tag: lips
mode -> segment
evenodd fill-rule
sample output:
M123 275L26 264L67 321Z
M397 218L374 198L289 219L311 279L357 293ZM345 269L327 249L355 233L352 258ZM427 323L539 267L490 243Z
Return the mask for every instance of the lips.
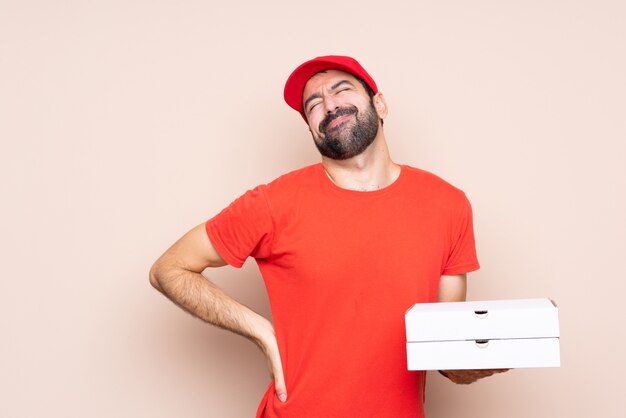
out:
M349 118L352 115L343 115L338 117L337 117L330 122L327 126L327 129L332 128L340 124Z
M351 115L356 115L358 109L354 106L350 106L352 107L341 108L337 110L334 114L329 115L320 123L319 128L320 132L325 133L328 128L333 128L339 126L343 122L347 120Z

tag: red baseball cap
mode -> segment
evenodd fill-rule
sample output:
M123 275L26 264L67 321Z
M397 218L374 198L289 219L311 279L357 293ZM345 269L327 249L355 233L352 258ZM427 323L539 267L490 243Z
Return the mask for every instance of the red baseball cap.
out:
M322 71L329 70L340 70L351 74L360 78L373 90L374 94L378 93L377 85L371 77L359 63L353 58L346 56L340 56L330 55L315 58L302 64L293 71L286 82L284 90L284 98L288 105L300 113L305 121L307 121L304 111L302 97L304 88L309 79L314 75Z

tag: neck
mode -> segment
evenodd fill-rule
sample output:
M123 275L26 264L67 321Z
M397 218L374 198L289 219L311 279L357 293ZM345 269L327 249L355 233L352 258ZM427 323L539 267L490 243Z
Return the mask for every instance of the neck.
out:
M362 153L352 158L345 160L334 160L326 157L322 157L322 164L330 180L340 187L346 189L360 191L372 191L384 188L390 185L397 179L400 174L400 166L391 160L385 138L381 133L373 143Z

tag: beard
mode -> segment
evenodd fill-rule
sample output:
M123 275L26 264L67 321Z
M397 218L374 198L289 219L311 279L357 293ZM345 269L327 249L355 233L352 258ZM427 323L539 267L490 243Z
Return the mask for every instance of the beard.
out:
M333 114L327 116L319 125L319 130L322 134L318 140L314 140L316 146L321 154L326 157L336 160L346 160L362 153L374 142L378 131L378 117L372 102L368 107L361 115L355 105L339 109ZM351 119L329 129L328 126L333 120L344 115L355 115L355 122L352 127L346 126L352 123Z

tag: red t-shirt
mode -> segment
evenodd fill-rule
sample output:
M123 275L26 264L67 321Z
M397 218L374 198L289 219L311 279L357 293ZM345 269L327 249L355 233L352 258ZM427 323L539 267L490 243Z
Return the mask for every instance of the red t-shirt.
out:
M425 372L407 371L404 312L415 303L436 301L440 276L465 273L480 268L476 257L470 205L463 192L428 172L403 165L398 179L386 188L368 193L343 189L331 182L320 163L287 174L244 194L206 224L209 239L226 262L239 268L249 255L256 259L268 291L275 331L282 361L288 398L284 404L277 399L272 382L261 402L256 416L270 418L423 417L423 396Z

